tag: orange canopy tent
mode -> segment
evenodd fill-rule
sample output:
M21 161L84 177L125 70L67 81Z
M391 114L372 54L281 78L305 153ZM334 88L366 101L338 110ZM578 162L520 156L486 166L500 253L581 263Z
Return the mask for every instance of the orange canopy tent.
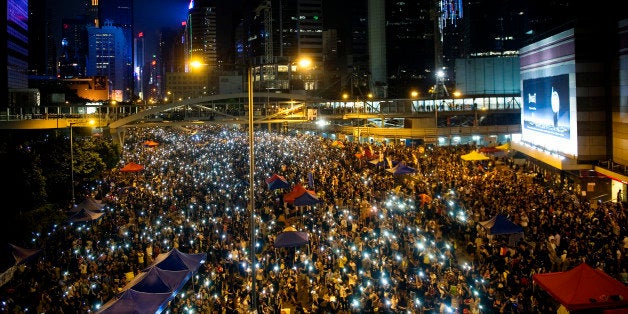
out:
M131 162L127 164L122 168L119 170L122 172L138 172L144 169L144 167L143 166L133 162Z

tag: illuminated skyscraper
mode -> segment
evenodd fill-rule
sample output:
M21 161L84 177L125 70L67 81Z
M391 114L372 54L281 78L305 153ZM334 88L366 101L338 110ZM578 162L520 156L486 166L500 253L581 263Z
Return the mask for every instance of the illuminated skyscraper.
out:
M22 89L28 87L27 71L28 71L28 0L7 0L7 52L5 62L6 75L2 75L7 81L7 85L9 89Z
M122 31L123 37L116 39L122 44L116 58L120 58L120 60L116 60L116 68L121 61L122 67L116 79L116 89L120 88L123 93L123 100L128 100L132 98L134 85L133 74L133 0L107 0L98 2L99 27L106 24L110 27L117 27Z
M217 49L216 26L216 8L212 1L190 1L189 12L186 27L186 51L188 61L194 60L214 68L217 64Z
M144 88L144 84L145 85L143 81L144 75L143 71L145 66L145 44L144 35L141 31L134 39L134 56L133 60L134 68L133 74L134 78L134 85L135 95L138 95L140 99L146 99Z
M111 90L109 92L110 98L119 101L125 100L124 96L127 88L126 82L126 65L125 61L126 47L125 37L121 28L113 26L106 20L104 26L100 28L94 27L88 27L89 49L87 67L87 76L97 76L104 77L110 81L109 85Z
M62 18L62 27L61 52L59 56L59 74L61 78L81 78L85 76L86 70L86 59L88 43L87 40L87 35L86 20L82 18Z

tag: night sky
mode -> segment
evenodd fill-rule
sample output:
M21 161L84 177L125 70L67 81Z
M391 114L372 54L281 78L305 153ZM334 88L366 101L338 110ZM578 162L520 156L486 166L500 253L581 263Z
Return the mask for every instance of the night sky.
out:
M177 28L186 18L188 9L189 1L185 0L134 0L134 7L135 34L143 30L146 40L146 58L155 53L157 43L158 33L162 28Z

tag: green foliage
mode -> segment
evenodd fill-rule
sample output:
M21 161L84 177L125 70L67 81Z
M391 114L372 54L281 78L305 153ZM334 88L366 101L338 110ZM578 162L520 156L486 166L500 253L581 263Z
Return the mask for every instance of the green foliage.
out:
M0 196L4 202L0 224L0 237L6 239L20 239L37 231L46 230L51 224L59 222L66 218L63 210L69 206L71 195L71 163L69 129L59 129L51 131L8 131L0 132L0 161L5 167L0 180L4 189L0 189ZM82 188L91 182L100 178L103 172L115 167L120 157L119 146L104 138L91 136L87 129L74 128L73 133L75 194L78 196L83 194Z
M94 151L98 153L100 157L105 164L107 169L111 169L117 166L121 157L121 149L120 145L110 140L107 140L101 137L91 137L94 144Z
M29 211L25 212L18 216L14 223L19 226L29 226L26 228L18 228L24 232L18 232L22 238L30 236L33 232L37 232L41 233L49 231L51 226L55 224L60 224L67 220L67 215L64 210L60 209L55 204L46 204Z
M74 174L76 182L89 181L94 181L101 175L106 168L106 165L99 154L96 150L96 144L90 139L86 138L82 138L79 140L74 140Z

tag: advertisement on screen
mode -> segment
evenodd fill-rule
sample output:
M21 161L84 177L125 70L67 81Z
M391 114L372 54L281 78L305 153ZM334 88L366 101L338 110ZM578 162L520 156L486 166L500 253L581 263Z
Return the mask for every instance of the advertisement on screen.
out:
M564 139L570 139L571 134L570 125L569 78L568 74L525 80L523 82L523 99L524 105L522 119L523 125L523 129L537 132Z

